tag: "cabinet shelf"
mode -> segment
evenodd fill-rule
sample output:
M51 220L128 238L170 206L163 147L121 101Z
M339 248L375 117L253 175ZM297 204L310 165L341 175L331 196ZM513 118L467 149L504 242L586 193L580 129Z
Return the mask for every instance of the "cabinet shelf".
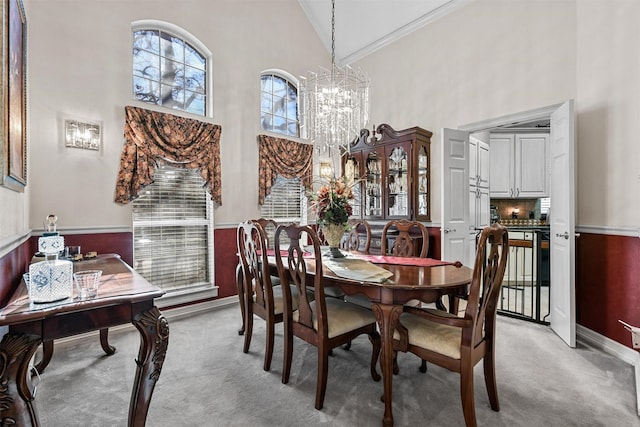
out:
M373 135L368 129L363 129L358 140L351 145L349 154L344 159L343 170L352 171L354 180L365 177L359 184L361 198L355 201L354 216L370 220L407 219L430 222L430 139L432 135L430 131L417 127L397 131L385 123L375 129ZM381 193L373 195L369 190L372 186Z

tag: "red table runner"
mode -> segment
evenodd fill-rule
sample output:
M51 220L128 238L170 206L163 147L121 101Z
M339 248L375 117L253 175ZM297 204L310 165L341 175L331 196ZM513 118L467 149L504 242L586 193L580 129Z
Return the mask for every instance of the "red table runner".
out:
M430 267L448 265L456 264L458 263L449 262L430 258L408 257L387 256L377 255L356 254L355 257L370 261L375 264L390 264L401 265L422 266L426 266Z

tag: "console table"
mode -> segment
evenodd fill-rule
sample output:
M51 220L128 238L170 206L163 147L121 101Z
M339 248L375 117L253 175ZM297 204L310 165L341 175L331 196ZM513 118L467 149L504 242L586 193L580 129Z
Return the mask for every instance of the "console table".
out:
M0 344L0 425L40 426L34 402L35 396L34 382L29 369L30 361L40 344L61 338L107 328L131 322L140 333L140 346L136 362L137 366L129 408L128 427L141 427L145 425L149 405L155 385L160 375L168 344L169 332L168 322L154 304L154 298L162 296L164 292L159 287L153 286L121 260L118 255L108 254L82 262L75 270L97 269L103 271L97 297L83 302L74 294L72 298L57 303L41 304L30 303L25 284L19 286L6 306L0 310L0 326L9 326Z

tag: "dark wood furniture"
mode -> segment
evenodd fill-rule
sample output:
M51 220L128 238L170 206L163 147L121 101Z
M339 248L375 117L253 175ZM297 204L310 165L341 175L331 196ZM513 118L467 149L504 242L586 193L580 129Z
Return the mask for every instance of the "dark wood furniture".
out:
M239 261L236 268L236 280L237 294L239 299L239 303L241 311L241 326L238 330L238 335L243 335L245 332L245 308L244 285L244 280L242 276L242 266L240 260ZM267 246L271 249L273 248L272 239L268 239L270 235L272 238L278 225L276 221L272 219L260 218L252 221L260 225L263 229L267 238ZM277 285L279 282L278 276L272 276L272 284Z
M388 254L403 257L415 257L426 258L428 253L429 245L429 237L427 228L421 223L417 221L401 220L391 220L383 227L381 241L381 254ZM417 232L417 237L411 234Z
M404 304L411 300L416 299L426 302L436 302L442 295L465 295L469 284L471 283L473 270L460 264L451 264L435 266L398 265L392 264L377 264L393 273L393 277L381 283L363 282L339 277L326 268L322 272L324 285L340 287L348 296L363 295L371 300L372 310L377 320L382 342L381 365L384 383L384 407L383 426L393 426L392 402L393 364L393 334L396 328L400 316L403 312ZM316 259L306 259L306 273L311 276L320 274L316 266ZM275 260L271 256L270 263L273 272L275 268Z
M505 270L509 246L507 229L499 224L495 224L482 230L478 245L472 280L468 296L464 317L458 317L440 310L405 307L405 312L401 316L394 342L394 350L413 353L422 359L433 363L460 374L460 392L465 422L467 427L476 427L476 420L474 398L474 366L482 359L484 366L484 377L491 407L494 411L499 411L499 405L495 373L495 326L497 307L500 289Z
M74 294L73 300L37 305L30 303L25 284L21 285L14 293L6 306L0 310L0 326L9 326L0 344L2 367L1 381L3 385L0 391L3 403L0 414L4 425L36 426L40 425L34 401L36 385L29 371L29 363L38 346L44 342L97 330L102 330L125 323L132 323L138 330L141 337L140 346L136 362L137 366L129 408L128 427L141 427L145 425L149 405L155 385L160 375L167 349L169 334L168 322L154 304L154 299L163 295L163 291L149 283L121 260L119 255L99 255L96 259L84 261L78 264L78 269L98 269L103 271L97 298L80 302Z
M381 380L376 368L381 345L379 335L376 328L376 318L369 310L336 298L325 298L320 243L316 233L310 226L284 225L277 228L275 239L275 257L285 302L284 337L284 360L282 378L282 383L288 383L290 374L293 351L293 336L297 337L316 347L318 360L316 390L315 409L322 409L327 385L329 354L332 349L349 342L360 335L367 334L372 344L371 375L375 382ZM307 267L303 245L309 239L313 248L314 272L312 276L307 275ZM285 258L281 252L281 240L284 236L290 241ZM296 307L289 283L296 289L299 299ZM313 289L314 301L309 298L308 287Z
M283 298L281 286L273 286L268 264L268 240L263 226L257 221L245 221L238 226L237 233L238 250L242 269L243 286L242 291L239 295L244 303L243 316L245 329L243 350L244 354L249 351L252 335L254 314L266 321L266 334L265 353L263 369L269 372L274 348L275 324L283 322ZM297 295L294 295L293 305L297 308Z
M343 168L345 175L360 181L355 190L357 205L353 215L369 220L407 219L429 222L431 213L430 202L430 139L432 135L430 131L417 127L397 131L387 124L380 124L372 136L368 129L363 129L359 139L355 140L344 160Z
M341 248L345 250L361 252L367 254L369 253L371 242L371 228L368 222L362 219L350 219L349 222L350 229L341 242Z

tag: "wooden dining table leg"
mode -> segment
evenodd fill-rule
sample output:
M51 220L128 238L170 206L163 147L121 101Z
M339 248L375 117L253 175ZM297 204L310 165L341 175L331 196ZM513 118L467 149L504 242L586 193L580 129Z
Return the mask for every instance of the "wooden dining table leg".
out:
M398 322L399 318L403 311L402 305L392 305L372 302L372 310L377 320L381 335L382 345L381 357L380 361L384 385L384 400L385 408L383 420L383 426L387 427L394 425L392 410L392 391L393 369L393 334Z
M54 341L50 340L42 343L42 359L34 366L38 373L42 374L50 362L53 354L54 348Z
M108 328L103 328L105 329L100 329L100 340L101 346L104 352L108 355L112 355L115 353L116 349L115 347L110 345L108 342Z

